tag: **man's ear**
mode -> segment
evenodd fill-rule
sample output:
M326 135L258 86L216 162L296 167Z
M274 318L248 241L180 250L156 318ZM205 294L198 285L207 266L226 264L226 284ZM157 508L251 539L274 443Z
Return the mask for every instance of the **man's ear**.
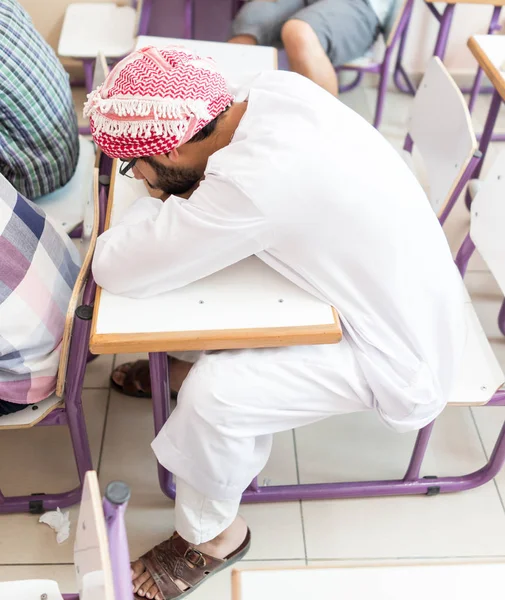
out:
M179 158L180 158L180 154L177 148L172 149L167 155L168 158L173 162L178 162Z

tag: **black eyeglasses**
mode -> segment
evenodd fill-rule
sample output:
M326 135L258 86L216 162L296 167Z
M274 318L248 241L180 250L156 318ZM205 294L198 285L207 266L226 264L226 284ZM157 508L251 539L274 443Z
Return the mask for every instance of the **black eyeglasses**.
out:
M133 178L133 174L131 172L132 169L135 165L138 159L139 158L135 158L130 160L128 159L119 159L121 163L121 165L119 169L119 173L124 176L126 176L130 178Z

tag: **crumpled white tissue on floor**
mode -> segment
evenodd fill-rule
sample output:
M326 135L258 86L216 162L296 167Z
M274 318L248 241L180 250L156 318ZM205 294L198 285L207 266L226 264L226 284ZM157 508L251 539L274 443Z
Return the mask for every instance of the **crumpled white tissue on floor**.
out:
M53 529L57 533L56 540L59 545L68 539L70 532L70 523L69 512L62 512L58 507L57 510L48 512L44 514L40 517L39 522L47 525Z

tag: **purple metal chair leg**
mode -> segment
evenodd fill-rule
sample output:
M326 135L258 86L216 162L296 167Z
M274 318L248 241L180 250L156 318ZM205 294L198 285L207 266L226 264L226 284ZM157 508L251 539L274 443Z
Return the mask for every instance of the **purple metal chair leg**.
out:
M498 325L501 332L505 337L505 299L501 307L498 319Z
M488 147L491 140L497 118L502 102L500 95L496 90L493 95L490 107L483 132L481 138L479 148L482 154L482 158L480 163L475 172L475 177L478 178L482 169Z
M431 4L426 4L439 22L440 26L434 50L433 55L439 57L443 62L447 46L451 26L455 8L455 4L448 4L442 14Z
M103 508L106 525L114 589L114 596L116 600L133 600L133 594L131 580L129 551L125 523L125 514L130 496L130 489L124 482L112 482L107 487L103 504ZM79 594L63 594L63 600L80 600Z
M125 522L125 514L128 502L130 498L130 490L128 486L121 482L113 482L107 487L103 504L104 513L107 529L115 595L116 600L133 600L133 595L130 568L130 560Z
M137 35L139 36L148 34L150 20L153 2L153 0L144 0L142 7L138 26Z
M187 39L193 39L195 32L195 0L185 0L185 30L184 37Z
M401 36L393 77L394 82L398 90L411 95L415 95L416 89L414 85L403 66L402 62L410 21L409 19Z
M444 224L458 198L459 198L465 187L472 177L478 168L482 160L482 154L480 151L476 151L470 161L465 171L453 192L439 219L442 226Z
M464 89L463 92L466 93L470 92L469 107L470 112L472 112L478 95L481 91L492 91L493 88L486 88L486 90L481 90L481 86L483 75L483 70L479 67L477 70L473 85L469 90ZM501 11L501 7L495 5L487 33L490 35L501 29L499 22Z
M386 52L380 68L380 79L377 94L376 110L373 124L375 128L379 129L382 119L385 99L387 92L389 69L392 52L392 46L386 50Z
M87 359L89 338L92 312L91 306L83 305L77 308L72 337L69 359L65 397L65 407L51 412L38 426L68 425L70 433L80 483L78 487L68 492L55 494L37 494L15 497L6 497L0 494L0 513L28 512L39 514L47 510L54 510L58 507L63 508L79 502L81 494L85 473L93 468L82 405L81 393Z
M153 408L155 431L155 435L159 435L158 434L170 415L170 399L169 376L169 360L166 353L149 353L149 360L151 384ZM172 473L168 472L163 466L158 463L158 475L161 488L168 497L175 498L175 486Z
M460 248L456 257L455 263L460 273L462 278L464 278L470 258L475 250L475 246L469 234L468 233Z

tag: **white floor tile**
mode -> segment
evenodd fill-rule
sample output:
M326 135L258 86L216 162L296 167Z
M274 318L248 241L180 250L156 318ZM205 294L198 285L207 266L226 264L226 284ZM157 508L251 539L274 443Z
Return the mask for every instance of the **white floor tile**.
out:
M505 555L505 514L493 483L473 491L434 497L404 497L308 502L302 503L308 559L390 557L417 557ZM297 431L297 440L300 474L302 482L398 478L402 476L407 464L414 436L402 436L389 432L373 421L373 415L350 415ZM451 408L444 413L437 424L422 475L459 475L477 470L486 461L469 409Z
M231 585L232 569L230 568L219 573L211 578L207 583L191 594L191 600L232 600ZM283 568L296 566L300 566L300 561L255 561L245 560L232 566L242 570L246 570L258 568Z
M2 431L0 437L0 454L10 459L0 461L0 480L3 493L7 495L23 495L33 493L66 491L76 487L78 480L67 427L37 427L29 430ZM73 527L72 527L70 540L61 545L57 544L54 532L47 526L38 523L38 517L25 514L0 515L0 564L59 563L72 561ZM84 390L83 396L89 437L95 467L98 463L107 406L108 390ZM70 511L72 525L75 526L79 507L72 507Z
M374 116L374 112L367 97L365 88L360 86L348 92L340 94L339 100L347 106L359 114L369 122L372 123Z
M108 423L103 451L100 478L102 487L112 480L119 479L129 484L133 492L126 518L131 557L136 557L169 536L174 529L173 503L161 493L158 482L155 457L150 448L153 437L152 411L150 401L124 397L112 391ZM295 503L287 505L251 505L243 507L242 512L254 532L251 559L298 559L304 557L303 536L299 504ZM260 483L280 484L296 483L296 469L291 431L276 437L271 460L259 478ZM136 441L133 445L132 435Z
M387 138L391 136L399 136L404 139L408 131L409 120L412 108L413 96L390 90L387 94L384 105L382 122L379 128L380 132ZM377 90L373 88L368 87L364 89L372 115L375 113L377 98Z
M113 368L114 360L114 355L101 355L96 358L87 365L84 381L84 388L104 388L108 389L109 387L110 376Z
M164 496L160 489L158 482L156 460L150 446L154 433L152 412L150 400L125 397L112 390L107 428L105 437L100 475L100 482L102 489L112 480L122 480L130 486L132 495L126 514L126 521L131 557L136 558L169 536L173 530L173 502Z
M487 456L490 457L502 427L505 422L505 407L479 407L472 410ZM505 509L505 465L495 479Z
M468 272L465 278L465 284L470 294L476 311L483 328L488 338L492 343L498 356L502 356L505 351L505 338L498 328L498 316L504 297L494 278L490 272Z

